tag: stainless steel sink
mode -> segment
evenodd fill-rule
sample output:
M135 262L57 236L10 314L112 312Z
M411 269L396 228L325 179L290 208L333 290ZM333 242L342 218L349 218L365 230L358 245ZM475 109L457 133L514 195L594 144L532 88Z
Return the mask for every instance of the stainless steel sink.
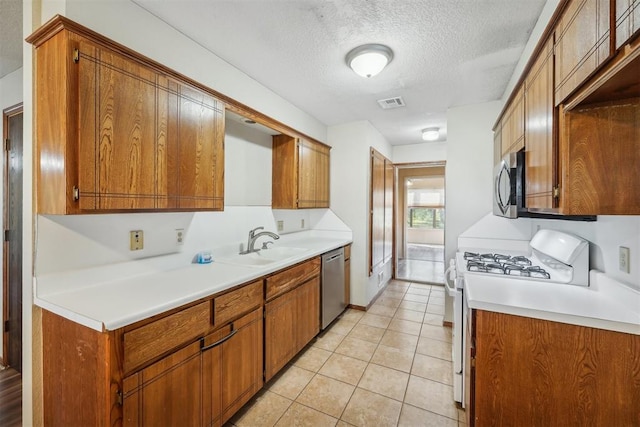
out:
M309 251L309 249L303 248L278 246L265 249L247 254L240 254L217 258L216 261L222 263L246 266L261 267L274 263L283 261L297 256Z

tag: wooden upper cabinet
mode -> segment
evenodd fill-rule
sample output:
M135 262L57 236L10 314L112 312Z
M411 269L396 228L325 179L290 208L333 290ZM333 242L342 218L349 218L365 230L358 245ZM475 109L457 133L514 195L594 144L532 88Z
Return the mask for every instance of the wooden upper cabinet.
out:
M156 154L156 91L157 73L108 49L102 48L81 37L79 41L79 57L76 65L78 77L78 149L79 153L78 176L79 201L81 210L151 209L155 207L156 185L155 172ZM166 124L166 119L160 118L160 122Z
M35 157L36 212L43 214L67 214L109 211L192 210L223 210L224 143L224 105L209 93L181 80L179 75L109 40L62 17L56 17L27 39L35 48Z
M622 46L635 34L640 30L640 0L616 0L615 20L616 38L616 50Z
M273 140L272 163L272 207L278 209L319 208L329 208L329 200L330 147L316 142L284 135L274 135Z
M516 152L524 148L525 143L524 136L524 105L523 88L521 85L517 90L515 97L507 107L502 119L501 142L501 153L504 155L510 152Z
M526 149L525 182L526 207L532 209L549 209L557 207L553 195L553 190L556 183L556 147L554 109L553 97L554 93L553 82L553 37L545 43L541 52L532 67L525 80L525 131Z
M560 104L607 60L611 54L610 43L610 0L571 0L558 22L555 31L555 105Z
M502 123L500 119L496 124L493 130L494 134L494 166L501 162L502 156Z

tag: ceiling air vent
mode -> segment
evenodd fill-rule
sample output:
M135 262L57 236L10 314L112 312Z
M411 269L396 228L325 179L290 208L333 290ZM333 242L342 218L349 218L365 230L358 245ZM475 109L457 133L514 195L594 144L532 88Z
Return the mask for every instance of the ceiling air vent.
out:
M379 100L377 101L381 108L384 109L392 109L402 107L406 106L405 105L404 100L400 97L393 97L391 98Z

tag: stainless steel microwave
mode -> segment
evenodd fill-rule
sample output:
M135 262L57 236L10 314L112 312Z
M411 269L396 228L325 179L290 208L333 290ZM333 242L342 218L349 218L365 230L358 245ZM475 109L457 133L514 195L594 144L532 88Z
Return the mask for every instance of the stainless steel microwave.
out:
M591 215L562 215L555 213L531 212L526 208L525 195L525 149L516 152L506 154L494 168L494 194L493 211L494 215L510 218L514 218L523 217L568 220L585 221L596 221L598 217Z
M523 196L524 174L524 151L506 154L494 168L494 192L493 213L496 215L511 218L517 218L519 211L524 209Z

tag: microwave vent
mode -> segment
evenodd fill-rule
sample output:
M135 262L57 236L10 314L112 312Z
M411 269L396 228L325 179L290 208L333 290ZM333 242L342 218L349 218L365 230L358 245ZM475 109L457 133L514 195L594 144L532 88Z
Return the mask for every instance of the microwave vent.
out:
M393 98L382 99L377 101L378 103L382 109L392 109L396 108L405 107L405 103L402 97L391 97Z

